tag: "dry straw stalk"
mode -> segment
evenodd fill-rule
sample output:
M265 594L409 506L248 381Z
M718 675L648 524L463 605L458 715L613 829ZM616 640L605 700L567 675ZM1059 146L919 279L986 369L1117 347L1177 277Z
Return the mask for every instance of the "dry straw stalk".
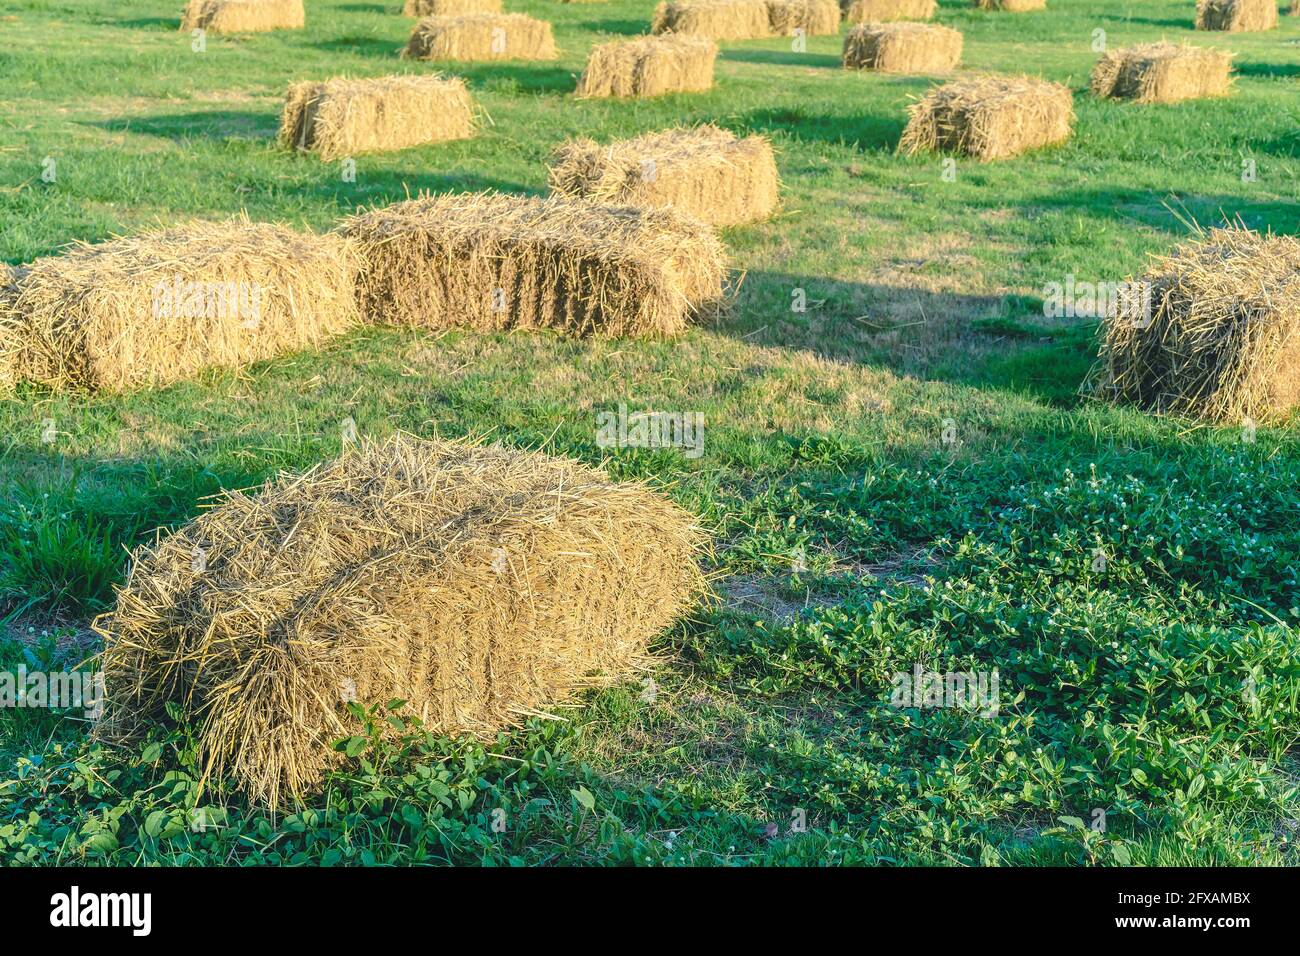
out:
M18 291L18 284L25 272L0 262L0 396L12 390L20 378L19 366L22 334L19 317L13 307Z
M573 334L629 335L678 333L696 310L719 303L726 269L724 250L711 227L668 211L605 206L557 197L543 199L487 192L423 197L353 216L340 227L343 235L357 242L368 264L359 283L362 312L369 321L437 329L468 328L483 331L550 328Z
M647 643L686 612L704 591L696 556L704 540L691 515L641 485L613 482L592 467L542 454L397 436L380 445L365 445L299 476L285 475L255 494L234 493L185 527L136 552L114 609L94 624L105 640L103 662L108 704L102 735L122 738L162 717L170 701L197 730L206 778L219 789L229 778L254 801L275 806L312 792L341 757L331 744L354 733L346 702L369 705L397 699L432 732L488 738L533 716L547 716L575 692L624 680L649 663Z
M1098 390L1103 396L1159 412L1188 415L1223 423L1277 418L1300 402L1300 242L1293 237L1265 235L1239 226L1212 230L1155 262L1138 283L1149 293L1122 297L1115 315L1103 322Z
M974 0L974 6L980 10L1015 12L1026 12L1046 9L1046 0Z
M480 13L502 13L502 0L406 0L403 15L420 17L431 16L453 16Z
M1140 102L1176 102L1194 98L1224 95L1228 92L1231 78L1232 54L1222 51L1163 42L1133 46L1104 53L1093 70L1090 86L1095 96L1131 99Z
M838 34L841 14L838 0L767 0L768 12L772 34L779 36L792 36L801 29L806 36Z
M519 14L470 14L461 16L430 16L417 23L402 54L406 58L429 60L493 60L500 59L545 60L558 57L550 23Z
M939 25L902 21L891 23L866 23L853 27L846 36L843 53L843 64L845 68L897 73L943 73L953 71L960 61L963 45L963 35L956 30Z
M326 161L367 152L389 150L471 137L475 131L475 114L473 102L462 79L425 75L355 79L337 78L322 82L308 81L290 85L281 122L280 139L285 145L302 150L314 150Z
M772 147L763 136L738 137L728 131L707 125L656 132L604 146L587 139L574 140L557 148L550 170L550 187L555 194L607 204L667 208L716 226L728 226L765 219L773 213L779 203L779 180Z
M592 48L584 71L578 82L576 95L580 97L648 97L674 92L699 92L711 89L714 81L714 68L718 49L716 43L703 37L664 34L598 44Z
M359 322L354 289L360 262L351 244L335 235L317 236L276 225L237 220L219 223L195 222L95 245L78 243L59 256L35 260L12 300L23 345L23 376L51 388L108 389L166 385L209 367L233 367L318 345Z
M843 0L842 5L844 20L849 23L877 23L898 20L928 20L932 18L937 8L936 0Z
M909 109L910 117L899 144L900 152L952 151L985 161L1012 156L1030 149L1062 142L1071 135L1074 116L1071 91L1063 85L1030 77L978 76L957 80L935 88Z
M280 29L301 29L305 24L304 0L189 0L182 17L181 30L185 32L200 29L215 33L259 32Z
M1195 25L1196 29L1235 32L1270 30L1277 27L1279 18L1277 0L1198 0Z

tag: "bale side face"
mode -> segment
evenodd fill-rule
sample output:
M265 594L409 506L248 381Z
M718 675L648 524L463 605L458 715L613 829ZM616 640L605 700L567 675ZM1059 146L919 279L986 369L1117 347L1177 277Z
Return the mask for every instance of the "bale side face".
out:
M928 20L932 18L937 7L936 0L846 0L842 5L844 20L849 23L878 23L899 20Z
M1008 157L1031 149L1062 142L1071 135L1074 116L1070 89L1060 84L1028 77L987 76L957 80L934 89L909 109L910 118L899 144L899 152L946 151L959 153L984 161Z
M657 7L653 16L652 29L653 34L671 33L701 36L717 41L763 38L773 35L770 17L766 0L666 0Z
M435 16L424 18L415 27L403 53L404 57L425 60L554 60L558 55L550 24L521 14L471 14L451 17Z
M1234 32L1261 31L1277 28L1279 16L1276 0L1198 0L1195 29Z
M1142 45L1106 52L1099 60L1092 74L1090 86L1095 96L1130 99L1139 102L1176 102L1194 98L1225 95L1229 90L1231 75L1231 53L1168 43Z
M14 304L18 294L18 284L24 272L0 262L0 396L10 392L20 379L19 365L22 348L22 329Z
M662 35L610 42L593 47L575 93L580 97L648 97L674 92L700 92L712 89L718 48L714 42L701 37Z
M1157 263L1142 277L1150 288L1149 302L1121 299L1121 308L1102 324L1101 373L1101 395L1150 410L1193 416L1215 422L1240 424L1246 417L1260 421L1279 417L1300 402L1300 242L1294 238L1267 236L1242 228L1214 229L1202 240L1185 245Z
M472 137L475 131L474 105L462 79L432 75L386 77L360 80L334 79L323 82L306 82L290 85L279 136L285 145L302 150L314 150L326 161L367 152L390 150Z
M772 33L779 36L795 36L799 30L806 36L838 34L840 21L840 9L838 0L767 0L768 12Z
M362 313L369 322L439 329L468 328L481 331L550 328L576 335L659 335L680 333L693 311L720 300L725 269L723 248L710 227L667 211L603 206L555 197L543 199L486 193L423 197L354 216L340 227L344 236L356 241L367 264L359 284Z
M603 147L587 139L570 142L557 149L549 174L552 191L558 195L606 204L667 208L715 226L729 226L766 219L776 209L779 199L779 180L771 144L760 135L739 139L728 131L711 126L656 132Z
M844 68L897 73L945 73L955 69L960 60L964 38L958 31L938 25L909 22L863 24L855 27L846 35L843 54Z
M200 29L215 33L259 32L280 29L299 29L305 26L305 14L303 0L189 0L182 17L181 30L185 32Z
M502 13L502 0L406 0L403 15L416 17L435 16L453 16L480 13Z
M974 6L979 9L986 10L1012 12L1028 12L1046 9L1046 0L974 0Z
M704 588L695 558L703 539L690 516L670 501L638 485L614 483L594 468L541 454L397 437L379 446L368 445L298 477L284 476L254 495L235 493L185 527L136 553L114 611L95 622L105 641L103 665L108 703L104 735L129 735L139 725L162 717L167 701L179 706L198 736L209 781L220 791L228 777L254 801L275 806L316 790L325 772L341 759L331 744L353 733L346 701L369 705L399 698L432 732L493 737L498 731L550 712L577 691L625 679L648 664L647 642L686 612Z
M33 262L13 301L24 343L23 375L31 381L55 389L118 389L166 385L210 367L235 367L320 344L359 323L354 289L359 263L353 246L336 236L318 236L273 225L237 220L225 223L195 223L95 245L75 245L62 255Z

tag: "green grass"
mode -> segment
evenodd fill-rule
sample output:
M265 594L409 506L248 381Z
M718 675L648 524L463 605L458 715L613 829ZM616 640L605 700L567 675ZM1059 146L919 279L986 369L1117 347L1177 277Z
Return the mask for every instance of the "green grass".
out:
M1300 67L1300 19L1267 34L1193 35L1190 0L1053 0L1049 13L993 16L944 0L938 19L966 33L966 69L1029 70L1075 87L1078 133L1066 146L983 167L962 162L949 183L937 157L895 157L907 103L929 80L848 74L837 67L840 38L812 37L804 54L781 40L726 44L713 93L640 102L573 101L573 77L598 34L643 32L653 3L620 0L594 5L512 0L509 7L554 21L561 60L458 67L494 122L475 140L358 159L358 178L275 147L279 100L290 79L427 70L394 57L411 24L390 4L313 0L306 32L210 40L202 55L176 29L174 0L0 0L0 258L15 263L163 221L237 213L325 228L344 213L429 188L543 192L548 152L572 134L613 139L691 119L769 135L778 147L785 207L775 220L725 233L743 281L728 315L673 342L574 342L547 335L429 336L395 330L362 330L325 349L138 395L83 397L24 391L0 404L0 609L16 626L0 643L0 669L63 667L125 570L127 548L196 514L206 496L335 455L345 417L364 434L470 435L605 463L613 475L655 481L714 528L721 599L660 640L654 695L636 684L599 693L566 723L532 723L487 747L431 737L413 724L400 745L373 736L380 713L359 713L348 765L310 805L275 819L202 786L188 727L165 726L133 753L89 745L77 714L0 711L0 858L22 863L496 863L1286 864L1296 862L1300 526L1300 450L1293 424L1243 434L1096 405L1078 396L1094 351L1092 322L1043 318L1047 282L1118 280L1186 236L1190 219L1296 231L1295 91ZM1150 107L1094 101L1084 93L1097 27L1113 46L1165 37L1233 49L1240 78L1229 99ZM996 717L890 705L891 676L918 663L933 671L999 669L1003 703ZM618 406L703 413L705 455L596 447L596 414ZM45 156L57 160L57 183L40 181ZM790 311L796 288L806 290L807 312ZM188 826L197 807L212 826Z

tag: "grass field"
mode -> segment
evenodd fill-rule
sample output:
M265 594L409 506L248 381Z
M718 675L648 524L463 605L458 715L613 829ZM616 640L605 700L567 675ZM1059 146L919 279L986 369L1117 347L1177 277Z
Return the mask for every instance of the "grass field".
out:
M210 39L201 54L177 31L179 0L0 0L0 259L17 264L60 248L194 216L247 215L324 229L350 211L430 189L543 193L550 149L575 134L609 140L693 120L772 137L784 185L782 213L767 223L725 231L738 287L728 313L674 341L573 341L542 334L430 336L396 330L357 331L327 348L149 393L85 397L24 390L0 402L0 614L0 669L52 670L96 650L86 622L111 602L129 547L195 515L204 497L336 455L347 418L364 434L470 436L572 456L660 486L714 530L717 601L658 642L654 681L601 692L562 722L534 722L487 747L412 733L402 747L373 738L381 713L359 714L349 765L312 804L277 818L201 787L186 727L163 727L133 752L90 746L78 715L26 709L0 711L0 859L21 863L506 863L1295 864L1300 823L1295 742L1300 732L1299 447L1294 426L1215 429L1098 404L1079 395L1095 352L1095 321L1043 316L1048 282L1120 280L1203 225L1231 218L1286 234L1297 232L1300 17L1262 34L1195 34L1192 0L1050 0L1047 13L988 14L945 0L936 19L965 33L964 70L1029 71L1076 90L1077 132L1066 146L984 166L894 155L908 105L932 80L847 73L839 67L840 37L724 43L714 92L637 102L575 101L569 93L593 41L646 32L652 0L584 4L508 0L507 8L553 21L562 57L551 63L454 64L492 120L478 139L357 159L356 181L274 143L284 89L291 80L429 70L395 56L412 26L395 1L309 0L306 31ZM1157 107L1097 101L1085 93L1097 28L1111 47L1166 37L1234 50L1238 78L1231 98ZM596 415L619 407L703 414L705 453L597 447ZM1002 703L995 716L890 704L893 674L998 669Z

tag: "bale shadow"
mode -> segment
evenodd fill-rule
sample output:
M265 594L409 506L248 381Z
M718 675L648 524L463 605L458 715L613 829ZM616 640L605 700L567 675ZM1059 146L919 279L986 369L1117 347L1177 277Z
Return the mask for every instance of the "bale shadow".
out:
M1084 320L1063 324L1043 318L1043 300L1031 296L963 294L935 291L901 282L855 282L786 273L750 271L730 306L708 324L712 331L759 346L808 352L830 361L876 367L924 380L979 387L995 382L1000 388L1021 393L1047 404L1070 408L1078 401L1078 390L1094 359ZM792 295L801 289L806 311L798 314L791 309Z
M320 41L312 45L319 49L339 53L353 53L365 56L382 56L397 59L403 47L402 43L396 43L390 39L372 36L345 36L330 40Z
M394 13L400 14L403 5L398 2L388 3L351 3L340 5L337 9L348 12Z
M279 117L274 113L243 110L209 110L186 113L107 120L87 124L109 131L151 136L180 143L199 138L217 140L236 138L268 139L277 136L279 128Z
M815 116L799 108L773 108L754 111L742 115L741 122L748 130L781 134L797 141L855 147L864 150L892 151L896 147L905 126L905 117L901 115L878 116L863 113L849 116Z
M1300 75L1300 65L1294 64L1242 63L1234 63L1233 67L1235 75L1261 77L1292 77Z
M526 195L543 195L545 191L516 182L481 175L469 170L430 171L427 165L422 164L406 169L371 170L364 167L365 156L358 156L358 185L362 188L350 193L337 191L335 198L339 208L349 213L359 206L385 205L406 200L422 193L477 192L488 191ZM317 162L314 156L300 154L304 161Z
M178 15L173 17L139 17L127 19L106 19L102 22L107 25L113 25L130 29L140 29L166 27L173 31L179 32L181 17Z
M764 65L788 65L815 68L842 68L842 61L840 57L828 54L796 53L792 51L754 49L733 49L722 50L719 57L723 60Z
M651 25L649 18L644 21L625 19L612 19L595 21L584 25L586 29L599 33L633 36L644 34L649 34Z
M576 77L572 71L562 67L542 64L554 61L498 61L490 62L458 61L428 61L433 69L451 71L469 81L473 86L489 86L493 80L507 82L520 91L568 94L573 92L576 87Z

